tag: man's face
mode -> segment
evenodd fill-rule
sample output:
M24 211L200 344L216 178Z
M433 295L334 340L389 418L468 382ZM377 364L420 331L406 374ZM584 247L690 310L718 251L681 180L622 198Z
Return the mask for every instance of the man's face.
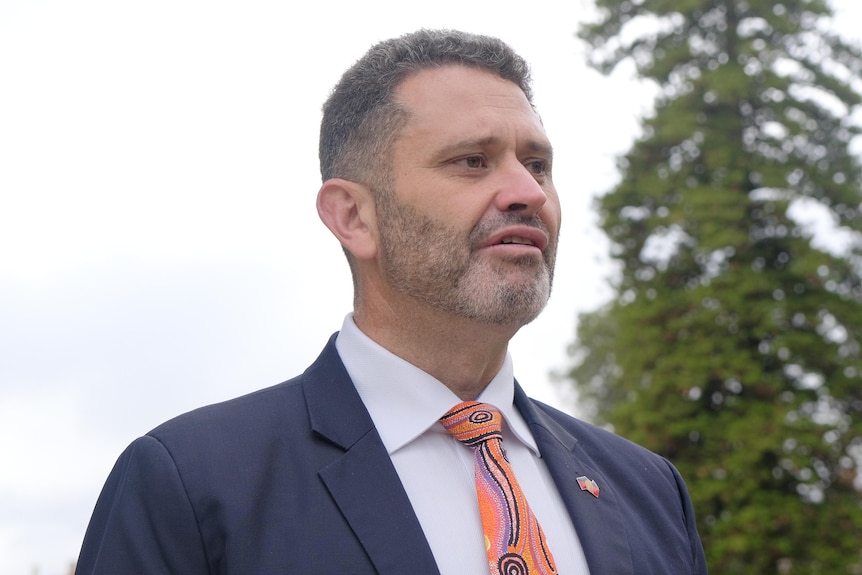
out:
M456 65L416 73L403 81L396 92L396 99L407 108L410 117L395 143L389 177L391 188L377 191L381 271L390 288L412 304L428 306L483 323L521 326L533 320L545 305L550 293L560 220L559 201L551 179L551 147L539 119L518 86L487 72Z

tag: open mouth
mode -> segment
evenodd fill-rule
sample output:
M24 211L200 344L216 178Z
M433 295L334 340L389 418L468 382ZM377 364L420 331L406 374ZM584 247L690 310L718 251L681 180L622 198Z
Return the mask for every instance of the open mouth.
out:
M521 246L533 248L544 251L548 244L548 237L546 232L536 227L524 225L514 225L500 230L486 239L485 247L498 246Z
M526 238L515 236L508 236L501 239L499 243L502 245L511 244L526 245L531 246L535 246L535 243L531 240Z

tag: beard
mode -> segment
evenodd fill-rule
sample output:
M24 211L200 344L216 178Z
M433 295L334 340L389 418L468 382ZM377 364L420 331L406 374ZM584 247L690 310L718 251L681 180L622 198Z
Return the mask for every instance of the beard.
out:
M393 289L433 308L486 324L523 326L537 317L548 301L552 285L557 239L551 236L541 256L523 256L504 260L490 257L481 248L486 238L502 227L515 224L532 226L548 233L547 228L538 216L526 217L515 212L499 212L494 218L486 217L472 229L466 246L460 245L460 233L456 227L434 219L397 200L393 194L378 190L376 194L382 272Z

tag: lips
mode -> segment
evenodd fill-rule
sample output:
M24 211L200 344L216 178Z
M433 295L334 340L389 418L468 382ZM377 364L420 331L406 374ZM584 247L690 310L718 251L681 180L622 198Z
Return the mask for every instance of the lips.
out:
M513 227L508 227L493 234L484 245L484 247L490 247L498 245L518 245L531 246L543 251L548 243L548 236L544 231L538 228L527 226L515 226Z

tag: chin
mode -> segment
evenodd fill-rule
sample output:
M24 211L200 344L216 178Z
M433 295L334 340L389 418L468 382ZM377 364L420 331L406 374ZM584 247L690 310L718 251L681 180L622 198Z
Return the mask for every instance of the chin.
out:
M526 289L511 289L510 284L507 289L497 290L491 302L486 300L482 303L475 302L468 310L462 310L464 316L486 324L519 328L531 322L537 318L546 306L550 290L550 284L544 284L539 286L531 286Z

